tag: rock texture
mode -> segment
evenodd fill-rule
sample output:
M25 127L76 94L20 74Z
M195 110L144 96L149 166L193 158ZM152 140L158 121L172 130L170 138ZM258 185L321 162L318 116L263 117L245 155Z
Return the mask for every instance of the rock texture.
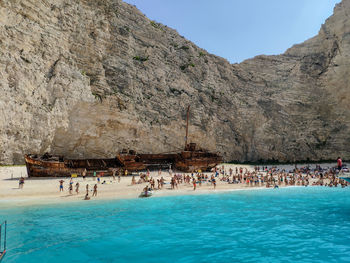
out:
M221 152L227 161L235 160L244 161L273 160L285 161L335 159L338 155L350 160L350 0L344 0L335 7L334 14L322 26L318 35L302 44L294 46L279 56L259 56L239 64L231 64L224 59L210 54L182 37L174 30L148 19L134 7L119 0L0 0L0 164L23 163L23 154L29 152L62 154L68 157L111 157L124 147L143 152L166 152L183 148L184 140L186 106L191 104L190 129L190 140L209 150Z

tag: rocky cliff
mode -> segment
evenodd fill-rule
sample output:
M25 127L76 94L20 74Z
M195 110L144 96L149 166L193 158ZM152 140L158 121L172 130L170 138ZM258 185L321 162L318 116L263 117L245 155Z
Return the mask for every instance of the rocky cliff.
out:
M209 150L221 152L226 160L252 161L273 159L283 161L335 159L338 155L350 160L350 0L344 0L334 8L334 14L322 26L318 35L304 43L292 47L284 54L276 56L259 56L239 64L231 64L224 59L208 53L182 37L174 30L147 18L134 7L118 0L0 0L0 164L23 163L23 154L49 152L70 157L111 157L123 148L135 149L140 152L165 152L183 148L185 129L185 112L187 105L191 104L190 127L190 140Z

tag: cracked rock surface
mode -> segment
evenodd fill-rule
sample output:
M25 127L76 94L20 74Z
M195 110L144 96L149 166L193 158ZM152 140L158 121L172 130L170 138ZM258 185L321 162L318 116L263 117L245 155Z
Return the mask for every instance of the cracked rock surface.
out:
M189 139L203 148L221 153L227 161L248 161L271 160L287 161L336 159L337 155L350 160L350 0L344 0L334 8L334 13L322 26L318 35L301 44L294 46L281 55L273 56L259 56L237 64L231 64L224 59L208 53L182 37L175 30L150 20L134 7L118 0L0 0L0 164L18 164L24 162L23 155L27 153L42 153L49 152L75 158L96 157L112 157L123 148L134 149L139 152L159 153L182 149L184 145L186 107L191 104Z

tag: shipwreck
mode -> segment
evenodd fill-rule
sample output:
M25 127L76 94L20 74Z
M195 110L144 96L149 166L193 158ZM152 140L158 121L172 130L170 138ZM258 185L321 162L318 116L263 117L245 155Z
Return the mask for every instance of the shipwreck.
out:
M190 106L188 106L187 111L185 146L183 151L170 153L149 154L139 153L133 150L123 150L113 158L95 159L69 159L62 156L57 156L46 153L44 155L30 154L24 155L27 171L29 177L71 177L73 174L82 175L85 170L86 176L91 176L95 172L102 172L107 175L111 175L117 172L124 175L129 173L148 170L155 170L172 168L184 172L205 171L209 171L222 161L222 157L217 153L213 153L203 149L197 148L196 143L187 143L188 133L188 127Z

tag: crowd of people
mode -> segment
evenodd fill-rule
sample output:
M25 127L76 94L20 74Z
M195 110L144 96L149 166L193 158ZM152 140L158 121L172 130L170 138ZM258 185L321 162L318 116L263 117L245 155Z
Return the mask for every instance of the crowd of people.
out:
M252 171L245 168L240 167L225 169L225 166L218 167L210 174L199 171L191 174L176 174L172 175L172 171L169 169L170 181L170 189L177 190L179 185L192 185L194 191L203 184L210 185L215 189L217 180L223 183L232 184L242 184L248 187L255 187L278 188L281 186L321 186L336 187L338 186L345 187L350 184L337 176L340 171L348 171L346 167L343 167L339 160L336 167L327 168L325 169L316 164L314 169L311 169L310 165L298 168L296 164L294 170L288 171L275 167L259 166L255 166ZM156 187L154 178L149 177L149 172L146 174L141 174L138 183L148 183L150 184L149 188L153 190L163 189L164 184L166 183L163 177L157 180L157 187ZM132 181L132 185L136 184L136 180L133 175ZM160 176L161 171L157 172Z
M299 168L295 164L294 169L287 171L284 169L273 166L256 166L251 169L240 167L233 168L229 166L225 168L224 165L215 168L209 173L204 173L200 171L189 173L175 173L170 169L166 172L159 170L157 177L152 177L150 171L140 173L136 176L132 174L131 181L131 186L141 184L145 184L144 191L161 190L165 188L172 190L178 190L179 186L186 187L191 187L194 191L199 188L204 184L216 190L217 182L221 184L233 184L240 185L244 187L255 187L278 188L282 186L308 186L347 187L349 183L339 178L338 173L341 171L350 171L343 164L339 157L337 161L337 166L333 167L321 168L321 165L315 165L313 169L309 164ZM97 196L97 192L98 184L108 184L113 181L107 182L103 172L93 172L93 177L94 183L92 191L92 197ZM73 190L78 196L80 185L79 180L74 183L72 178L70 178L68 186L69 195L74 195ZM121 178L121 172L116 176L117 170L112 170L112 180L120 182ZM90 200L89 189L89 184L86 184L85 200ZM64 181L62 178L59 182L59 191L64 192ZM21 177L19 181L19 189L23 188L25 178ZM86 178L87 172L86 168L82 174L83 182Z
M264 167L256 166L253 171L249 171L245 168L236 168L235 172L230 168L227 174L224 169L224 167L215 173L217 174L222 173L220 180L232 184L236 184L243 183L250 187L257 186L263 187L264 186L268 188L273 187L277 188L282 185L287 186L309 186L312 180L312 185L328 186L330 187L340 185L344 187L349 184L345 181L336 176L341 169L330 168L322 169L320 165L316 165L314 169L311 169L309 165L299 168L297 166L291 171L287 171L284 169L279 169L276 167Z
M74 185L73 178L71 178L69 182L68 191L69 191L69 195L73 195L73 187L75 188L75 192L77 195L81 192L79 192L80 183L78 182L77 181ZM62 178L59 182L59 190L60 192L64 192L64 182L65 182ZM86 184L86 193L84 199L86 200L90 200L89 191L89 184ZM92 197L93 196L97 196L97 184L94 184L93 189ZM87 179L84 176L83 180Z

